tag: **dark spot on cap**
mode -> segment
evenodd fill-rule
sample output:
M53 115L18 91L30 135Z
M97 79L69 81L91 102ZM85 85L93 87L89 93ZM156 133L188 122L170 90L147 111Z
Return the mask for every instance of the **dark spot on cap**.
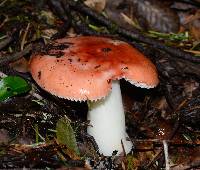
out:
M39 71L38 74L38 78L41 79L41 71Z
M94 67L96 69L102 66L100 65L98 65Z
M111 83L111 79L107 80L107 83L110 84Z
M101 49L103 53L104 52L106 53L113 50L110 48L103 48Z
M124 68L121 69L124 70L128 69L128 67L124 67Z

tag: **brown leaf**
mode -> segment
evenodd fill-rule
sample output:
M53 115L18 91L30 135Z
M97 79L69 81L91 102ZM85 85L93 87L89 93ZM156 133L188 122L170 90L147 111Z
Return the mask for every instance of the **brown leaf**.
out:
M106 0L86 0L84 3L91 8L97 11L98 12L103 12L101 11L105 8Z

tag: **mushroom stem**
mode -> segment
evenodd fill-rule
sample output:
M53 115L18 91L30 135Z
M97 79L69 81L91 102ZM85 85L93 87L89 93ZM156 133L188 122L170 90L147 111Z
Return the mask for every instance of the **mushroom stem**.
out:
M88 115L88 120L90 120L91 127L90 125L87 130L89 134L93 136L97 143L98 144L100 153L101 153L106 156L111 156L113 152L113 151L118 150L117 154L119 155L123 151L122 142L126 153L130 152L130 151L132 147L132 142L127 140L128 136L126 132L125 125L125 118L120 87L119 81L113 81L112 86L112 90L110 94L105 98L91 103L90 108Z

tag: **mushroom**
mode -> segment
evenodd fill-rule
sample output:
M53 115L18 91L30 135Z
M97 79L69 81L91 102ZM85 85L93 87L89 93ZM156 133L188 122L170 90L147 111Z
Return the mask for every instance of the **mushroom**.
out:
M99 147L99 151L106 156L111 156L114 150L118 151L118 155L125 150L126 153L130 152L132 146L132 142L128 138L125 127L125 118L120 87L119 80L123 78L132 84L139 87L146 88L154 88L159 82L155 66L144 55L127 43L121 41L103 37L87 36L80 36L78 37L65 38L56 40L46 51L40 54L36 54L31 57L30 64L30 71L33 78L41 88L58 97L76 101L90 101L90 105L88 113L88 119L91 125L87 130L89 134L93 136ZM124 150L122 144L123 142Z

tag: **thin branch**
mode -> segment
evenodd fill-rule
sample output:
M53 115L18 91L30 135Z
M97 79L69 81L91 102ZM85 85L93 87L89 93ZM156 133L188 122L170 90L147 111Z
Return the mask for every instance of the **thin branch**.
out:
M170 169L169 162L169 158L168 149L168 145L166 141L164 139L163 141L164 154L165 158L165 169L168 170Z
M19 30L17 29L13 30L13 31L10 36L9 34L6 39L2 40L0 43L0 50L1 50L11 43L11 42L15 41L18 37Z
M86 35L102 35L102 33L100 33L90 28L89 27L86 23L83 22L78 14L74 12L71 13L73 22L72 23L73 27L77 33L80 33Z
M69 8L66 4L64 9L63 7L59 1L57 0L49 0L48 3L49 6L52 10L64 23L61 27L58 28L58 33L54 34L51 38L52 39L57 39L65 36L68 30L71 26L71 20L72 20L69 11L68 13Z
M152 147L153 144L153 147L162 147L163 144L161 140L159 139L136 139L135 138L134 143L136 143L136 145L139 145L143 144L146 146L150 145L148 146ZM200 147L200 143L194 142L182 141L178 142L180 141L177 142L176 140L165 140L170 146L179 147ZM149 149L153 149L154 148L149 148ZM137 148L135 149L139 149L141 148Z
M0 65L1 67L10 63L18 60L23 57L23 56L27 54L31 51L33 47L32 48L32 44L30 44L26 46L23 51L17 52L16 52L13 54L8 56L2 57L0 59Z
M176 1L189 4L197 7L200 7L200 2L199 2L195 0L176 0Z
M10 36L0 42L0 50L7 46L10 42L11 44L12 39L13 40L12 36Z

